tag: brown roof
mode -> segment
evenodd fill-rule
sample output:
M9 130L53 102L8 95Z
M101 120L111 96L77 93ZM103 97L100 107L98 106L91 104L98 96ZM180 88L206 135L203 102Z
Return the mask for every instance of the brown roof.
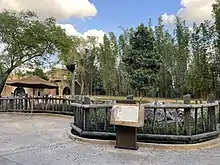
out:
M34 88L47 88L49 89L58 88L58 85L52 83L41 78L37 76L29 76L31 77L27 77L19 80L9 80L5 83L8 85L19 87Z

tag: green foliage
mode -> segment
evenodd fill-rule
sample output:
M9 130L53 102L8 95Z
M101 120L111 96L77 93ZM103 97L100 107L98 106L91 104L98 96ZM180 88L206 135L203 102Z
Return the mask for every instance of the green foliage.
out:
M220 0L216 0L214 4L213 5L213 14L215 22L216 32L218 37L217 40L217 47L219 51L220 49Z
M100 68L100 72L102 79L104 88L108 96L109 95L114 95L116 88L116 82L115 84L116 78L116 61L118 53L118 46L116 37L113 33L109 33L109 34L104 36L104 43L100 45L100 48L98 57Z
M5 83L10 73L17 68L22 67L35 67L48 61L49 57L54 54L58 55L63 64L70 64L74 61L77 61L76 77L81 86L81 94L93 94L95 90L110 95L128 95L128 94L153 96L158 89L160 97L181 97L184 93L189 93L198 98L200 97L204 98L211 92L220 93L220 84L219 80L220 70L220 57L220 0L217 0L213 5L213 16L215 21L214 26L210 21L205 21L198 25L194 24L193 29L187 27L185 21L177 17L173 34L166 31L161 17L158 20L158 24L154 29L150 18L147 26L142 24L136 27L128 29L121 28L123 32L118 37L112 32L105 35L102 43L98 45L97 38L93 37L89 37L85 39L77 37L68 37L65 32L56 22L52 17L40 22L35 12L27 11L18 12L12 11L5 11L0 14L0 40L3 51L0 55L0 92L2 91ZM38 68L31 74L37 75L45 79L47 79L42 70Z
M128 51L128 53L123 56L123 62L125 63L127 71L131 78L131 84L132 88L141 91L147 90L149 86L153 86L154 84L157 80L157 73L160 67L160 63L158 54L155 50L155 41L154 36L149 28L141 24L141 25L137 27L133 34L133 35L130 39L130 43L131 45Z
M164 30L164 27L163 22L161 16L158 20L158 26L155 27L155 42L156 44L155 48L157 52L160 56L161 62L161 66L158 74L158 80L159 78L158 84L159 88L160 96L164 97L168 97L169 94L172 89L172 76L173 58L173 41L172 37L168 32Z
M213 58L215 52L210 51L214 45L214 38L212 37L215 37L214 32L214 26L209 23L211 22L206 21L205 22L200 24L200 26L195 25L194 23L191 41L192 51L192 58L189 76L188 81L188 88L192 90L195 95L204 97L205 98L212 89L212 84L210 80L212 80L212 67L214 66L215 58ZM203 35L203 38L199 37Z
M117 37L112 33L105 34L103 41L98 47L92 38L85 40L75 37L72 38L72 49L67 53L60 56L64 64L71 63L75 60L79 61L78 66L77 75L78 79L86 88L87 93L92 93L89 87L99 91L104 90L107 95L127 95L132 94L138 96L143 95L154 96L157 91L160 97L173 97L177 98L189 92L195 98L204 98L210 93L215 92L220 98L220 83L219 79L220 71L220 67L219 63L220 59L220 0L217 0L213 6L213 15L215 22L214 26L210 21L204 21L198 25L194 24L193 28L189 28L184 20L177 17L175 21L175 25L173 33L166 31L161 16L158 20L158 25L153 28L150 18L147 26L142 24L136 27L125 29L121 27L122 33ZM89 54L79 50L79 47L85 49L90 45L89 50Z
M69 52L66 52L59 55L59 59L66 65L72 64L75 60L80 60L80 55L78 51L78 50L82 43L83 45L85 41L81 38L74 36L72 36L71 39L71 50L70 48Z
M36 69L33 71L28 71L27 70L26 75L31 76L29 75L37 76L43 79L48 80L49 80L48 76L44 73L42 69L38 68L34 68Z
M92 93L92 84L93 80L97 80L96 79L95 77L96 75L97 67L95 63L95 59L97 58L97 51L98 51L96 46L97 44L97 38L95 37L90 36L86 39L79 37L74 36L73 35L71 44L71 49L69 53L61 54L58 58L66 65L73 63L75 61L77 66L76 67L76 72L78 81L81 85L81 94L87 94ZM94 85L96 82L94 81ZM84 89L86 86L86 90Z
M40 61L46 61L46 59L49 55L58 54L65 54L69 53L70 48L72 40L68 38L64 30L60 29L62 28L58 26L57 27L55 19L49 18L43 21L39 21L37 16L34 12L30 11L14 12L16 11L5 11L0 14L0 41L3 46L3 51L0 55L0 94L2 90L6 80L9 74L16 68L22 65L26 64L30 65L34 65Z

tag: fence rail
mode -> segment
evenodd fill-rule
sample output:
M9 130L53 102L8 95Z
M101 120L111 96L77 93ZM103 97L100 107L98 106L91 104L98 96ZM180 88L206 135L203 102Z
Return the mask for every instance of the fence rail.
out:
M0 112L31 112L31 111L33 107L33 112L36 112L61 113L69 115L74 115L74 111L75 107L70 103L74 101L75 100L65 98L61 98L45 97L26 97L22 98L0 98Z

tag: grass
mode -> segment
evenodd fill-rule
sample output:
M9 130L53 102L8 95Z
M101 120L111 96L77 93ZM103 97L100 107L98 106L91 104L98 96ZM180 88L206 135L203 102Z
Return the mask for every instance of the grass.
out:
M148 103L153 102L157 99L160 103L161 102L176 103L176 100L175 99L165 98L159 98L147 97L143 97L142 102L144 103ZM100 100L124 100L127 98L124 96L92 96L93 99ZM140 97L134 97L134 100L139 101L140 99ZM183 100L178 100L178 103L183 104ZM195 100L191 100L191 104L194 104L195 102Z

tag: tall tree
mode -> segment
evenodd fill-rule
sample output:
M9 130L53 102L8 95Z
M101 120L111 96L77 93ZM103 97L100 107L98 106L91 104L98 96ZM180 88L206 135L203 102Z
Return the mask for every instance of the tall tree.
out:
M3 50L0 54L0 94L2 91L5 83L10 73L16 68L24 64L34 64L38 61L44 59L50 55L57 53L58 54L62 53L64 54L69 52L70 45L71 41L66 35L65 31L61 29L61 27L57 26L55 19L49 18L43 21L38 21L36 13L29 11L18 12L12 11L5 11L0 14L0 41L3 46L2 48Z
M125 63L127 71L129 74L131 78L131 87L136 90L137 90L143 94L143 92L147 90L148 92L152 89L151 88L155 89L154 85L157 80L157 72L159 71L160 65L160 60L158 55L156 51L155 50L155 40L153 34L152 34L150 29L142 24L141 23L134 31L133 36L130 38L130 42L131 46L129 49L128 53L123 57L123 62Z
M197 26L194 23L193 30L191 37L191 50L192 50L191 54L192 58L191 59L191 63L189 73L189 78L188 82L189 86L190 87L192 92L196 97L200 97L204 98L211 92L215 91L216 85L216 78L214 77L217 77L214 62L215 64L215 58L214 43L215 39L214 30L214 26L208 21L204 21L204 22L199 25L201 26Z
M187 71L187 67L189 58L189 30L185 23L185 21L183 21L179 18L177 16L176 21L176 27L174 31L175 32L176 42L176 48L175 59L174 57L175 62L173 67L175 67L175 79L174 84L176 92L176 93L179 97L183 95L186 88L185 84L186 84Z
M117 41L115 35L112 33L107 34L109 35L105 34L103 40L104 40L103 44L100 45L99 56L98 55L100 72L102 78L103 84L105 90L107 95L114 95L116 91L116 62L118 50L117 45Z
M86 66L84 67L88 68L86 70L85 85L87 88L87 93L91 95L92 95L94 90L93 89L95 88L95 84L97 84L97 78L99 73L98 70L97 65L98 47L98 43L97 39L99 38L92 36L88 36L87 39L87 49L86 54L87 52L86 61Z
M213 5L213 11L212 11L213 13L215 29L215 34L216 32L215 37L216 41L215 42L215 47L213 48L215 48L214 52L215 50L214 64L213 68L215 68L217 77L219 78L220 72L220 67L219 63L220 59L220 0L216 0L214 4ZM216 92L220 98L220 95L217 93L220 93L220 89L216 89L217 90ZM219 81L215 84L217 85L218 82L218 87L220 88Z
M128 52L129 44L129 30L124 30L123 28L123 34L120 35L118 39L118 45L119 49L118 58L117 77L117 85L119 95L126 95L130 93L128 92L130 87L129 82L129 76L126 70L126 68L122 60L123 56Z
M170 94L170 89L172 85L172 79L170 73L171 75L171 68L169 68L173 65L170 63L172 60L172 51L170 50L170 46L172 46L171 37L168 32L164 32L164 27L163 22L161 17L159 17L158 22L158 26L155 27L155 37L156 43L155 48L157 52L160 56L161 60L161 65L159 73L159 82L158 86L159 86L160 97L170 97L169 92Z

